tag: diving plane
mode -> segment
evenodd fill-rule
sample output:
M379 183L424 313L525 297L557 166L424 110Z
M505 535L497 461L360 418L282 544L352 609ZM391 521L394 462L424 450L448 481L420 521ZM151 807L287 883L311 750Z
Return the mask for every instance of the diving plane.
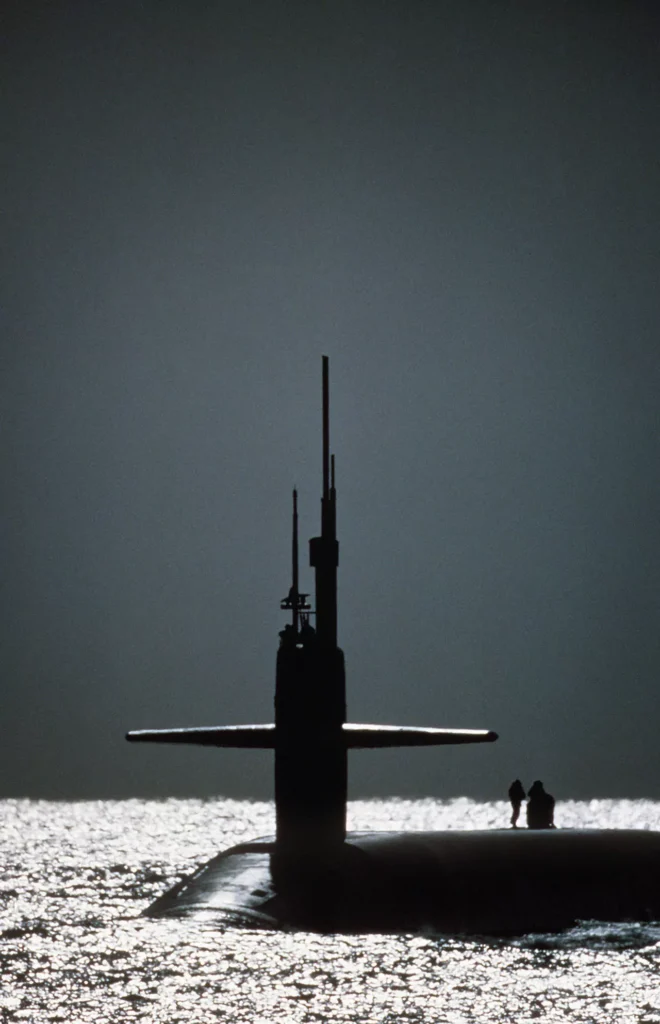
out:
M646 920L660 918L660 833L641 830L561 829L505 829L428 832L346 832L348 750L494 742L498 737L493 731L347 723L344 655L337 643L337 576L339 548L336 531L335 459L330 453L328 357L322 359L322 486L320 535L309 540L310 563L315 572L315 609L299 587L297 492L293 491L291 587L280 608L291 616L281 633L276 662L274 723L133 731L126 734L130 742L180 743L219 747L273 749L276 834L225 850L160 897L143 913L153 917L180 917L242 925L330 932L435 932L458 934L508 934L562 930L578 920Z

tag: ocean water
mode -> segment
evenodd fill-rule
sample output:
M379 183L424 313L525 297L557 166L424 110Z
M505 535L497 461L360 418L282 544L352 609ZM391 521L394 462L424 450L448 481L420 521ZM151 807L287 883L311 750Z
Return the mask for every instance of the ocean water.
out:
M512 941L410 935L330 936L206 927L182 921L151 921L138 916L155 896L224 847L274 830L273 804L218 799L204 800L54 802L19 800L0 801L0 1020L11 1022L186 1022L283 1022L393 1022L591 1022L660 1022L660 925L584 923L561 935L531 935ZM503 826L508 820L508 805L461 800L358 801L351 804L349 827L431 829ZM660 828L660 801L594 801L557 804L558 825Z

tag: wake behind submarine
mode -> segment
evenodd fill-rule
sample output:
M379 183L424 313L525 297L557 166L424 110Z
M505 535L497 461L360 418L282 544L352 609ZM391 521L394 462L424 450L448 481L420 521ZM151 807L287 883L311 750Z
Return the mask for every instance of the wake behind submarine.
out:
M334 456L330 457L328 358L323 356L323 462L320 536L310 539L310 563L315 571L315 611L299 587L297 494L293 492L292 585L281 605L292 617L281 633L276 665L275 724L131 731L129 741L274 749L276 834L224 850L145 909L145 916L188 918L208 922L327 932L436 932L454 934L506 935L564 930L580 920L643 921L660 919L660 832L641 830L564 829L508 829L426 832L346 832L347 751L355 749L492 742L498 738L495 732L347 723L344 654L337 644L337 575L336 496Z

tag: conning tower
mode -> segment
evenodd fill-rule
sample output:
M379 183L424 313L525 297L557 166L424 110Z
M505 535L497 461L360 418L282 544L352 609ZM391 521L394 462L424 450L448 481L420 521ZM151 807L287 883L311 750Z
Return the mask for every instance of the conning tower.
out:
M278 879L299 881L301 866L327 863L324 852L334 852L346 838L347 752L352 749L374 749L491 742L498 738L492 731L350 723L346 721L344 654L337 645L337 593L338 543L336 533L336 498L334 456L330 456L328 358L323 356L323 461L320 535L310 540L310 561L315 573L315 612L299 589L297 493L293 495L292 586L280 607L291 612L291 620L281 632L276 664L275 723L136 730L126 734L131 742L178 743L225 748L274 749L275 758L276 851Z
M347 754L343 731L346 715L344 654L337 645L337 591L338 543L336 535L336 497L334 459L329 450L329 397L328 358L323 356L323 474L321 508L321 535L310 539L310 563L315 571L315 629L310 624L307 596L298 591L297 495L294 490L292 544L292 588L281 606L292 611L292 623L283 630L277 657L275 703L275 779L276 841L281 850L327 847L343 843L346 834Z

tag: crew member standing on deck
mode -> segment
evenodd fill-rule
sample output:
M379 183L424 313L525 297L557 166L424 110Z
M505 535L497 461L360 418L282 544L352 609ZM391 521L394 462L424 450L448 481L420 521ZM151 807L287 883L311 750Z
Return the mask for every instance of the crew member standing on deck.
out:
M542 782L538 780L533 783L529 793L529 797L527 805L527 824L529 829L547 829L554 828L554 812L555 800L553 796L545 791Z
M527 796L520 780L516 779L509 788L508 794L512 807L511 826L516 829L519 816L522 802Z

